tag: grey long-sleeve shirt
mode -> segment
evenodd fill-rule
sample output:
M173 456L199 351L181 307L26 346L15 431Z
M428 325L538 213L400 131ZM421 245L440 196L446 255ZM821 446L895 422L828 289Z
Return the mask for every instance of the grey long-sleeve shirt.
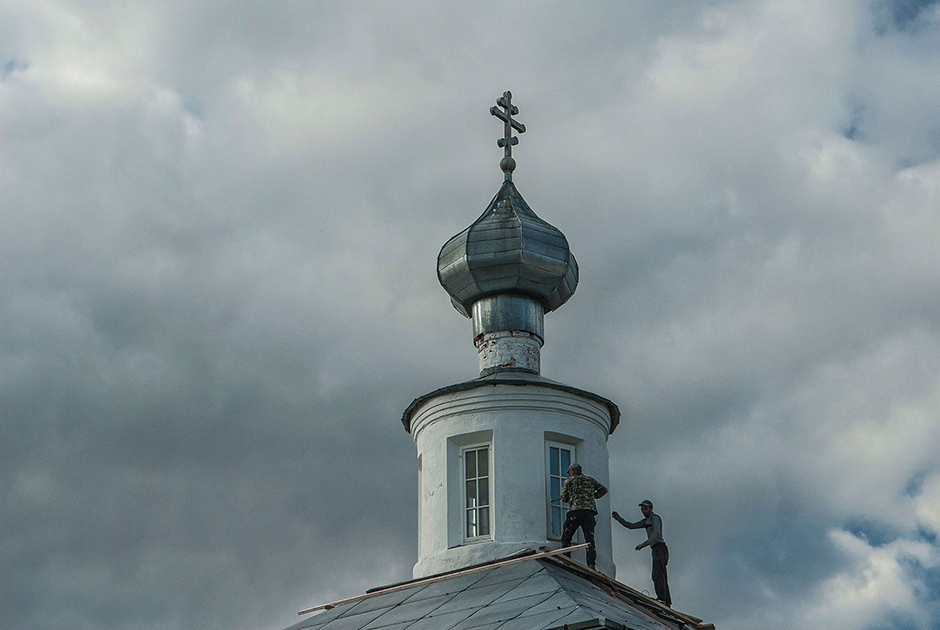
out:
M617 518L618 522L625 527L629 529L636 529L645 528L648 536L647 540L640 545L640 548L661 543L665 543L662 533L662 519L658 514L652 513L650 516L635 522L629 522L622 518Z

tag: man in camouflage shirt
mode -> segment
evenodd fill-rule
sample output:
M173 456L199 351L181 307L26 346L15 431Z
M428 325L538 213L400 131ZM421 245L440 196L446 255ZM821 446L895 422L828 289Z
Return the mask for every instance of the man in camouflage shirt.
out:
M568 503L568 510L566 519L564 523L561 543L563 547L569 547L576 531L580 527L584 536L585 542L590 543L587 552L587 565L594 570L596 561L596 550L594 542L594 534L597 510L595 500L605 496L609 490L603 485L589 476L583 475L581 465L572 463L568 470L568 476L562 488L560 497L562 501Z

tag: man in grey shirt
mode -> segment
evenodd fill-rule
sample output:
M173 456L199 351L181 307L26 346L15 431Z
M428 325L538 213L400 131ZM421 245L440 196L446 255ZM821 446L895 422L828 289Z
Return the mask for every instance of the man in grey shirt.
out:
M645 500L639 504L644 518L636 522L629 522L622 518L616 511L612 512L612 517L625 527L629 529L645 528L648 539L634 548L638 551L646 546L650 546L652 554L652 578L657 600L670 607L672 603L667 579L668 550L662 534L662 518L653 512L653 505L651 501Z

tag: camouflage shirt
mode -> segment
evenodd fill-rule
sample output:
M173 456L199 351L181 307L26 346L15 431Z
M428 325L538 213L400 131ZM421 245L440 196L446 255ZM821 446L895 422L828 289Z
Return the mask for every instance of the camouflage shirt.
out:
M600 498L607 494L608 490L604 485L592 478L583 474L579 474L566 479L561 491L561 500L569 504L568 510L588 509L597 514L595 500Z

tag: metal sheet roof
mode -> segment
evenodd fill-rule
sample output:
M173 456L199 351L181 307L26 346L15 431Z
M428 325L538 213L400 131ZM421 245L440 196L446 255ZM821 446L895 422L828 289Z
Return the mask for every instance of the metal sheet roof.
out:
M510 566L498 566L469 575L458 573L442 576L433 583L421 583L386 593L380 590L362 599L314 614L286 630L559 630L566 625L572 629L612 628L618 630L681 630L714 628L696 619L666 608L630 588L565 558L532 557Z

